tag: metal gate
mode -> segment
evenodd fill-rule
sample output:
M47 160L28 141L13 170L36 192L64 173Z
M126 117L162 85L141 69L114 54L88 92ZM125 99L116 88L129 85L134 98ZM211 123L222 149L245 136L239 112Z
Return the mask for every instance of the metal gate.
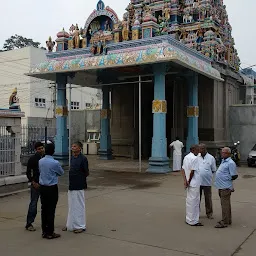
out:
M39 126L23 125L21 131L21 155L27 155L34 154L34 146L37 141L40 141L44 143L45 139L45 127L43 126ZM49 127L48 125L47 130L47 140L54 142L54 138L56 135L56 128L54 127Z
M15 175L15 147L16 139L14 135L8 132L8 127L6 126L0 126L0 177L3 177Z

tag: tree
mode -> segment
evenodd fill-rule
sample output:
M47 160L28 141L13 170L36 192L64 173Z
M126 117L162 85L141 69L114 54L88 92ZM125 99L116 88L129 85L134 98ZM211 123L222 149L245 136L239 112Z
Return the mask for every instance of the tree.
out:
M39 42L35 42L31 39L15 34L15 35L10 37L10 38L6 40L3 46L3 50L7 51L15 49L23 48L28 46L32 46L38 48L39 48L40 44Z

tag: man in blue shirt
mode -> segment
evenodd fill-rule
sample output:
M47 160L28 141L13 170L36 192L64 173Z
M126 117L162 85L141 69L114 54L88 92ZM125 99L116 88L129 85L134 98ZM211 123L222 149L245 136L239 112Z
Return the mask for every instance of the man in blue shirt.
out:
M58 161L54 160L53 155L55 151L54 144L48 144L45 149L45 157L39 161L39 170L40 174L39 181L40 186L41 204L41 212L42 230L42 234L43 238L52 239L60 237L59 234L54 233L54 223L56 206L58 201L58 176L64 175L64 172Z
M231 159L231 149L227 147L226 147L222 149L222 157L223 159L216 173L215 186L219 191L219 196L221 201L222 213L222 221L218 222L216 226L214 227L219 228L226 228L227 226L232 224L231 205L231 194L234 190L233 185L233 180L237 179L238 175L235 162Z

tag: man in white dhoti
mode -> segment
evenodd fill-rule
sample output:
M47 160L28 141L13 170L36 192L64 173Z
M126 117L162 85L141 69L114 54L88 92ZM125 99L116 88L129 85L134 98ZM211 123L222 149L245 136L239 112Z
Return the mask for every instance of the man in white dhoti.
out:
M80 142L77 142L72 145L72 152L71 165L69 173L69 180L68 203L68 214L66 226L62 231L72 231L75 233L81 233L86 231L86 220L85 199L85 195L84 191L87 187L86 177L89 175L88 161L86 157L81 153L82 145Z
M182 169L182 174L184 181L184 186L187 192L186 203L186 222L188 225L195 226L202 226L204 225L199 222L200 202L200 177L198 164L198 160L197 156L199 152L199 145L195 145L190 147L190 152L184 159Z
M184 146L182 142L178 139L180 138L178 137L175 138L177 139L170 144L170 148L173 148L173 171L179 171L181 170L182 158L182 150Z

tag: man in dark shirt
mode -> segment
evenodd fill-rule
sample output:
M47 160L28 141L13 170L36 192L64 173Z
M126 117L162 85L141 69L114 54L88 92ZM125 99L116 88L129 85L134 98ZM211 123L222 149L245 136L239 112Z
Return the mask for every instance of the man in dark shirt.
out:
M72 155L69 174L69 183L68 200L68 204L69 208L67 222L66 226L63 231L69 230L67 231L72 231L75 233L80 233L86 230L86 224L85 201L85 197L84 190L87 189L87 183L86 178L89 174L88 161L86 157L81 153L82 145L80 142L77 142L72 145Z
M39 169L38 164L40 159L43 157L44 153L44 147L42 143L40 142L36 142L35 144L35 148L36 154L31 157L30 158L27 165L27 170L26 174L28 179L31 184L30 195L31 193L31 198L28 211L27 218L26 229L29 231L33 231L37 230L33 227L33 223L36 217L37 213L37 208L38 200L40 195L39 184Z

